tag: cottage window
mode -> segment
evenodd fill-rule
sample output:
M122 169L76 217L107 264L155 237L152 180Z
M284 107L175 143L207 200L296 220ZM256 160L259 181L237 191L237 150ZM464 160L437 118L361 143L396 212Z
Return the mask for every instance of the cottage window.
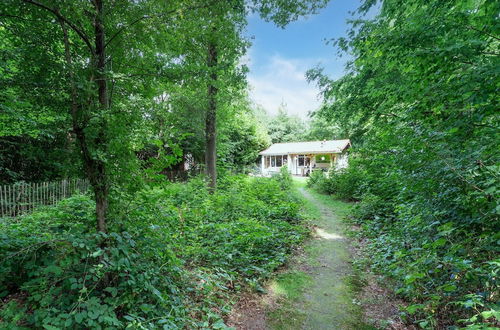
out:
M283 162L282 156L276 156L276 167L280 167L282 166L282 162Z
M301 167L305 166L309 166L310 162L310 158L305 155L298 155L297 160L298 158L298 166Z
M304 166L304 160L305 156L303 155L298 155L298 166Z
M281 155L277 156L264 156L264 164L265 168L274 167L281 167L286 165L287 163L287 156L285 155Z

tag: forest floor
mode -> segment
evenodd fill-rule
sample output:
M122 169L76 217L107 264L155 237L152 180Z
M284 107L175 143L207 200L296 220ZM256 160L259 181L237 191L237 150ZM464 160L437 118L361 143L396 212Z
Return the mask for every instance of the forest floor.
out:
M313 230L313 236L301 250L297 252L286 268L279 273L275 279L268 284L266 294L262 296L249 295L241 298L229 319L229 324L237 329L253 330L270 329L286 330L293 329L407 329L397 318L398 301L385 289L378 285L374 277L355 270L352 263L357 254L352 239L346 236L347 228L342 219L349 213L350 204L334 199L330 196L322 195L305 188L305 181L295 178L295 185L302 200L304 210Z

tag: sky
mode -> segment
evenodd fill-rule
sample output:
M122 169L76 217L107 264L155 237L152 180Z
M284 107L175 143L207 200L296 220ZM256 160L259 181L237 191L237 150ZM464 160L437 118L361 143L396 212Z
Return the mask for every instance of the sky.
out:
M349 12L355 11L359 5L359 0L331 0L327 7L323 8L318 14L303 18L291 23L284 29L278 28L272 23L265 22L256 15L250 17L246 35L251 38L252 45L249 50L246 58L246 62L250 70L248 77L250 88L250 97L256 103L261 105L269 114L276 114L280 105L284 102L289 113L303 118L307 118L308 113L318 108L321 102L319 96L319 90L314 83L308 83L305 77L306 71L318 65L324 68L325 72L332 78L338 78L342 76L347 57L339 57L336 50L332 44L327 45L326 41L346 35L349 26L346 21L352 17Z

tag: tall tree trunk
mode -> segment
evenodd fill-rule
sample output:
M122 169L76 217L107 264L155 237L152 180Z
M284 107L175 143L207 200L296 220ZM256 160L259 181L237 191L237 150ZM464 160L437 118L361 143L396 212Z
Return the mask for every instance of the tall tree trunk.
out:
M209 178L209 185L211 191L215 190L217 181L216 158L216 123L217 101L217 93L218 91L216 85L218 77L216 69L218 61L216 45L214 41L211 41L208 46L208 57L207 62L210 73L210 80L208 86L208 106L206 114L206 153L205 157L206 169L206 173Z
M93 188L95 194L96 208L97 230L101 232L107 232L107 225L106 221L108 206L109 187L105 164L102 160L96 159L92 155L84 129L85 125L85 117L81 112L81 106L78 101L78 93L72 69L72 60L70 50L70 45L68 31L65 23L60 18L60 22L63 32L65 51L65 58L68 69L68 76L70 83L71 106L72 128L76 136L80 149L86 176L89 180ZM95 81L98 88L99 105L101 110L106 110L109 104L108 97L107 82L105 74L105 35L102 16L103 4L102 0L95 0L94 5L96 12L94 21L95 35L95 58L92 60L96 70L95 75ZM102 119L97 136L94 142L94 148L105 147L106 122Z
M94 23L95 39L96 81L98 89L99 106L102 111L106 111L109 105L108 98L108 87L105 67L106 65L105 40L105 34L103 18L103 0L95 0L93 1L96 12ZM105 163L101 160L93 158L93 164L91 164L93 174L93 178L92 182L95 194L96 205L97 227L98 231L107 232L107 225L106 220L108 208L108 204L109 186ZM105 118L101 118L99 131L95 140L95 148L106 147L105 135L107 127Z
M91 53L92 60L91 64L95 70L94 76L92 76L90 80L95 82L98 88L99 108L103 112L109 108L108 89L106 74L105 33L103 18L104 13L103 10L104 0L92 0L95 12L94 22L95 46L93 47L91 41L83 31L64 17L57 8L52 8L42 3L32 0L24 0L24 2L34 5L50 12L58 18L63 30L65 50L65 59L68 66L68 77L70 81L71 97L71 110L73 130L77 138L79 144L85 172L95 192L97 226L97 230L101 232L107 232L107 227L106 220L108 208L109 185L105 162L95 157L91 151L91 148L106 148L106 135L107 125L105 117L103 115L99 125L97 137L92 142L92 147L90 147L85 130L88 118L82 110L81 104L78 103L78 95L73 73L68 32L66 25L71 27L85 43Z

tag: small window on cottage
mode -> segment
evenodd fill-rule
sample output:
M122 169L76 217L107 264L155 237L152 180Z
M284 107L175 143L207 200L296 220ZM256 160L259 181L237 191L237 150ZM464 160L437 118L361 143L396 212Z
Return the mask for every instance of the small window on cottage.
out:
M276 158L275 156L271 156L271 167L275 167L276 165Z
M303 155L298 155L298 166L304 166L305 162L305 156Z
M276 167L281 167L282 165L283 160L282 156L276 156Z

